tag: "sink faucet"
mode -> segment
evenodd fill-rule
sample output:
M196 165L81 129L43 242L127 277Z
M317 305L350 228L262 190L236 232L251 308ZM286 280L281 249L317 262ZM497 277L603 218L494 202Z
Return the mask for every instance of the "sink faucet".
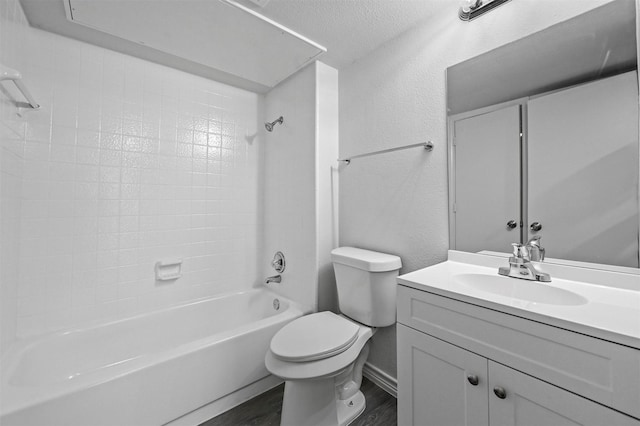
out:
M528 251L530 260L535 261L543 262L545 255L545 250L540 244L541 236L537 235L531 238L525 245Z
M551 280L549 274L538 272L531 262L530 253L527 245L523 245L518 243L512 243L513 249L513 256L509 258L509 267L500 267L498 273L505 276L522 279L545 282L550 282ZM538 237L535 242L539 241Z
M267 285L271 283L280 283L281 281L281 275L274 275L276 276L267 277L265 280L265 285Z

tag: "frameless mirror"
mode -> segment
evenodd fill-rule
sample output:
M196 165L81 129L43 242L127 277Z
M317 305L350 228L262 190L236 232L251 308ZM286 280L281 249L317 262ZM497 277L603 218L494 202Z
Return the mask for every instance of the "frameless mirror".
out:
M450 248L458 250L509 252L511 242L525 242L539 235L548 258L639 268L640 227L638 121L638 90L635 1L616 0L581 15L447 69L447 104L449 151Z

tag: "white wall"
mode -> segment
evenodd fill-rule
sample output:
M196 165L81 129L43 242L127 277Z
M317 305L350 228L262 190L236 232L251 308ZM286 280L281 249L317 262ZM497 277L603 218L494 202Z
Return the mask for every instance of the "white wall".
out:
M263 183L263 257L261 265L264 278L277 273L269 265L275 251L282 251L286 258L286 269L282 276L282 283L270 285L276 291L302 304L307 310L314 311L318 309L318 291L320 283L330 292L327 296L324 292L321 298L331 298L332 275L330 260L328 256L334 242L331 236L336 228L335 218L327 208L332 201L331 171L327 158L337 158L337 71L330 67L316 62L290 77L268 93L265 98L265 120L272 121L283 115L285 124L275 126L273 132L267 134L264 142Z
M2 275L3 341L83 324L90 321L118 318L222 292L250 288L255 283L258 245L258 165L262 135L258 131L259 95L49 33L27 27L17 0L0 0L2 47L1 62L19 69L42 110L30 112L16 122L15 114L3 105L2 269L11 271ZM184 258L183 277L173 282L155 282L154 263L164 257ZM8 145L14 157L24 157L23 172L5 159ZM20 205L16 202L16 176L20 176ZM5 246L15 251L7 256ZM7 138L7 126L14 129ZM18 25L10 22L18 16Z
M605 3L611 0L517 0L506 4L472 22L461 22L457 16L457 4L453 2L451 8L391 41L340 72L340 155L345 156L432 139L436 145L434 151L429 153L416 149L355 161L340 172L340 244L377 250L402 256L405 273L445 260L448 246L447 193L446 107L445 71L447 67L572 17ZM380 331L374 336L369 362L396 377L395 328Z
M321 63L317 63L316 76L317 80L316 93L316 169L317 243L318 292L318 311L333 310L337 312L337 290L335 284L335 276L330 253L332 249L338 247L339 201L339 175L337 160L339 153L339 130L338 113L339 107L338 70Z

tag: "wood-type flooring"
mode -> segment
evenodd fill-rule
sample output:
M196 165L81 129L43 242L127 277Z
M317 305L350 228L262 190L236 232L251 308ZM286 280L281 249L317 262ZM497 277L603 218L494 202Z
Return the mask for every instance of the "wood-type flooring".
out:
M200 426L280 426L281 407L284 389L284 383L228 411L201 424ZM397 426L397 404L395 398L364 377L361 389L366 399L366 410L350 426Z

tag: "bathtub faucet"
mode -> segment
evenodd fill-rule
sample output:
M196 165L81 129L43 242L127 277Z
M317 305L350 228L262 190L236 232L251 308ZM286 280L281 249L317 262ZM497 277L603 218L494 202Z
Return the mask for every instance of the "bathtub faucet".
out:
M266 286L267 285L271 283L280 283L281 281L281 275L274 275L276 276L267 277L265 281Z

